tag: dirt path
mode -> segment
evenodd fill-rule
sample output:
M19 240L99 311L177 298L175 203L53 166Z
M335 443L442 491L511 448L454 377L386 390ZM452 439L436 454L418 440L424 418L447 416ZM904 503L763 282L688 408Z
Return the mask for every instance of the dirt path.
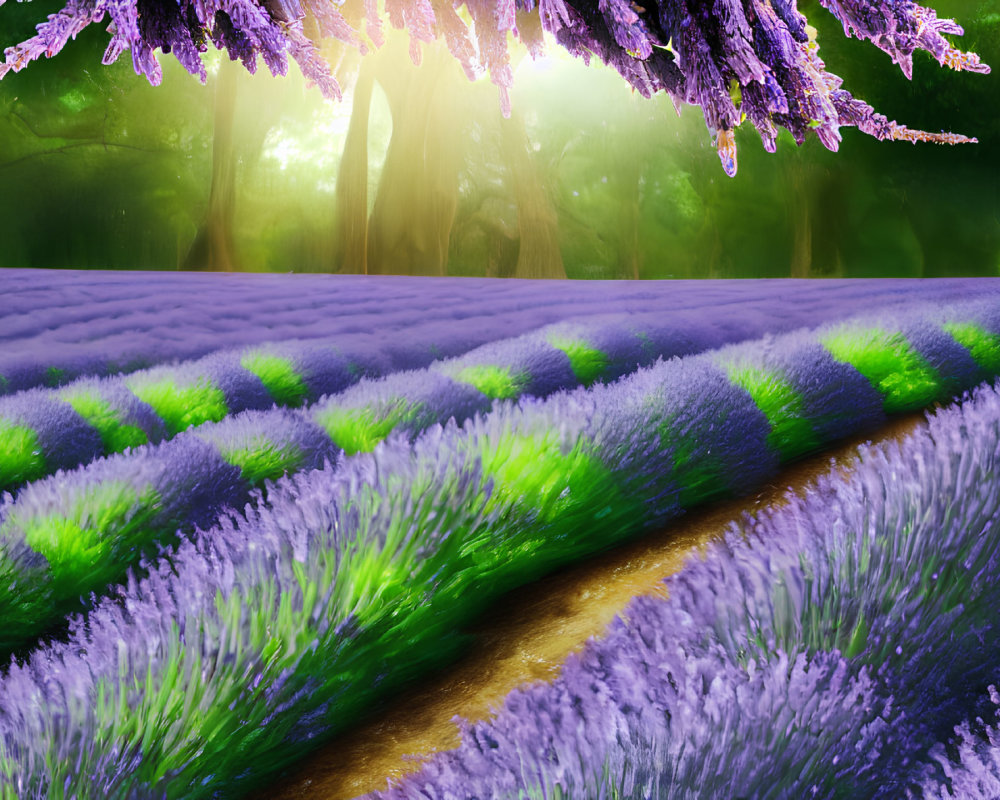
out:
M459 746L458 730L452 718L457 715L469 720L485 719L510 691L528 681L552 679L570 652L580 648L589 637L598 636L634 595L662 591L662 578L678 570L691 552L724 533L730 522L764 506L781 503L788 490L801 494L814 479L829 470L831 459L846 472L856 463L856 448L861 442L899 439L925 423L922 413L895 420L874 436L861 437L791 466L754 496L712 505L707 510L692 513L663 529L522 588L499 603L494 617L474 630L478 643L458 664L390 702L389 707L358 728L333 740L300 764L294 775L257 796L280 800L347 800L388 785L388 781L418 768L422 756Z

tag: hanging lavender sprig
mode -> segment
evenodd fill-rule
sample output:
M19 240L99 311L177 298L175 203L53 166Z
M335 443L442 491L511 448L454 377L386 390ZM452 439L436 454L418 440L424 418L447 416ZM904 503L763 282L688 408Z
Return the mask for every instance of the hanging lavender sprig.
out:
M19 70L43 55L51 57L87 26L109 16L111 39L103 63L113 62L124 49L131 49L135 70L157 85L162 75L155 51L174 54L188 71L206 80L202 56L209 41L254 72L260 56L274 75L286 73L289 54L327 97L340 98L340 88L303 24L307 17L316 20L317 39L334 38L364 53L382 43L381 19L410 32L413 62L420 62L420 43L443 38L470 77L487 71L499 90L502 112L509 114L509 91L513 78L508 51L508 34L525 30L524 44L533 52L538 51L537 24L525 22L531 14L565 49L587 61L593 55L616 69L627 82L646 97L664 90L674 101L700 105L727 174L737 173L734 129L747 120L759 131L767 150L774 151L778 126L785 127L800 144L811 129L828 149L837 150L842 126L854 126L877 138L954 144L977 141L960 134L919 132L890 121L840 87L843 82L820 61L814 32L791 0L651 0L644 5L636 0L537 0L462 0L453 4L434 0L365 0L365 34L358 30L362 20L343 15L333 0L270 0L261 4L248 0L178 0L177 4L146 0L68 0L67 6L38 27L37 36L6 50L0 74ZM951 69L989 73L976 54L958 51L943 34L962 34L962 27L909 0L823 0L823 4L841 21L846 35L867 39L886 52L911 77L913 51L922 49ZM455 10L466 12L470 25Z
M983 64L975 53L965 53L952 46L942 34L962 35L965 31L952 20L938 18L934 10L920 6L911 1L883 0L874 3L869 0L821 0L823 6L830 10L843 24L845 35L868 40L890 55L908 78L912 77L912 53L918 49L926 50L941 64L955 70L988 73L990 68Z

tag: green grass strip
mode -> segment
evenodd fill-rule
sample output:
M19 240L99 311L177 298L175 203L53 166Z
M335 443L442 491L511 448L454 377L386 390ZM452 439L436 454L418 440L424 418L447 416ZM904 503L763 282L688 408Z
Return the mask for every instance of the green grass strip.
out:
M885 331L876 327L857 330L845 330L825 336L822 343L835 360L852 365L883 395L884 410L888 413L896 413L924 408L943 394L945 388L943 379L909 344L902 333Z
M592 347L584 341L554 338L549 341L551 345L563 351L568 356L573 373L584 386L589 386L600 377L609 364L608 356L602 351Z
M524 373L512 374L510 367L501 367L493 365L477 365L464 368L453 378L457 381L471 385L483 394L492 399L514 399L520 397L528 381L528 375Z
M467 532L460 555L472 558L481 576L493 575L493 580L508 581L513 574L528 578L538 577L553 566L593 551L596 540L604 540L612 530L619 534L644 513L640 499L624 497L611 470L592 452L592 443L582 439L566 452L562 450L556 431L537 435L513 434L483 440L485 448L482 454L484 474L494 480L493 491L484 507L486 513L507 520L524 520L508 529L502 542L489 530ZM586 529L589 535L581 538L580 531Z
M370 452L406 419L416 413L417 407L411 407L405 399L397 398L389 406L378 413L369 408L330 408L316 415L315 421L325 429L333 442L344 451L347 456L362 452Z
M174 435L190 427L211 421L216 422L222 420L228 413L223 392L212 385L207 378L201 378L192 385L181 388L172 380L168 379L152 383L129 383L128 387L137 397L151 406L164 422L170 434Z
M0 452L0 486L11 486L34 480L47 474L47 467L35 431L28 427L16 425L0 418L0 441L2 445Z
M991 376L1000 375L1000 337L996 336L971 323L946 323L941 327L950 334L957 342L968 350L972 358L983 371Z
M557 433L550 432L538 435L510 434L482 439L483 480L493 483L489 497L471 503L478 510L443 503L432 509L425 502L442 488L417 476L412 484L400 486L424 512L432 514L433 522L426 520L427 529L447 531L447 536L436 544L432 558L419 558L416 553L429 544L411 535L413 525L418 523L411 514L394 516L383 545L376 547L365 541L345 554L341 570L346 603L364 628L384 616L384 608L391 607L401 629L419 630L429 609L429 591L439 594L439 606L469 607L471 591L481 599L538 577L557 565L592 552L603 543L613 542L644 513L640 502L623 496L610 470L590 451L591 443L580 441L564 453ZM356 501L362 506L394 502L391 497L378 499L368 486L360 488ZM589 535L579 536L584 527Z
M776 373L756 367L731 364L727 368L729 379L749 393L753 401L765 415L772 429L767 438L767 444L781 455L782 460L789 460L819 449L820 441L804 411L803 400L788 381Z
M266 480L275 480L286 474L296 472L300 467L304 458L302 452L293 445L278 446L261 435L242 446L226 450L220 449L223 459L241 470L243 478L252 486L259 486Z
M119 413L101 398L90 392L82 391L73 392L67 391L60 394L61 398L71 405L77 413L99 432L105 451L105 455L122 452L127 448L139 446L148 442L147 434L139 427L122 423Z
M300 407L307 398L308 390L300 375L296 372L291 361L285 358L261 352L251 352L241 357L241 366L259 378L278 405L290 407Z
M28 545L48 560L56 596L75 600L120 578L122 555L147 538L146 529L159 506L159 496L150 485L140 494L130 485L121 481L110 481L90 487L78 497L70 514L23 518L14 513L8 523L22 527Z

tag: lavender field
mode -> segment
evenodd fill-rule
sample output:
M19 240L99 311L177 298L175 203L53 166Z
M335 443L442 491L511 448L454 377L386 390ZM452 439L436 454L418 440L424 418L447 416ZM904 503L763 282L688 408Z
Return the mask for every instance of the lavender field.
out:
M308 753L462 653L471 626L508 593L559 568L661 527L701 504L754 491L799 458L879 428L897 415L930 409L930 425L899 446L865 451L855 475L830 474L808 496L756 516L667 582L669 598L637 597L604 635L570 658L556 681L516 690L493 719L465 725L461 748L438 755L381 797L993 797L1000 785L993 526L1000 504L995 475L1000 435L1000 280L549 282L313 276L8 272L0 318L0 649L0 798L237 798L280 778Z

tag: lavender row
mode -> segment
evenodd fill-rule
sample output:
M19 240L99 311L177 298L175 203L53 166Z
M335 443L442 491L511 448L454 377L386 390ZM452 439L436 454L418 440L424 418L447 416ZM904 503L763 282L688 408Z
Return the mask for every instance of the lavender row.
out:
M541 325L589 313L661 310L664 315L699 309L723 318L750 314L783 331L843 316L848 312L899 300L954 300L976 293L1000 291L1000 282L970 279L857 281L709 282L688 281L636 282L573 282L349 276L209 275L177 273L115 273L31 270L4 270L4 304L0 315L0 393L61 384L82 376L104 376L197 357L219 350L293 339L318 340L374 331L387 343L411 337L450 341L449 327L476 317L490 322L476 343L512 336Z
M692 342L678 338L675 328L639 317L597 325L563 324L504 343L497 343L423 371L401 373L359 385L298 413L280 409L240 415L151 447L30 485L9 506L8 520L0 525L9 578L0 600L5 626L0 649L19 650L80 606L79 599L119 581L149 548L174 540L175 532L209 524L226 507L243 505L254 488L287 473L316 468L342 454L370 451L394 431L413 439L432 425L489 412L497 399L547 395L562 388L614 377ZM542 406L535 424L545 448L544 426L599 441L601 429L585 430L569 424L616 410L633 431L605 448L604 464L593 467L639 481L625 492L638 492L664 519L716 493L748 491L781 462L818 449L834 439L879 425L888 411L917 409L1000 371L1000 306L978 301L942 315L939 309L911 309L890 324L891 333L871 321L722 349L716 353L640 371L631 379L638 389L615 386L570 395L571 413ZM537 470L546 459L536 444L513 440L504 452L506 471ZM682 478L668 490L649 487L650 459ZM718 403L730 423L711 433L712 420L700 417L701 403ZM702 347L730 333L708 330ZM649 396L660 410L649 430ZM550 469L558 474L561 461L548 459ZM642 398L634 408L626 399L630 393ZM524 485L528 497L539 487Z
M915 318L906 321L918 342L864 325L855 330L853 355L874 376L872 380L815 346L817 340L846 355L844 328L759 343L756 364L750 348L662 363L612 384L507 406L459 426L433 427L413 443L394 435L370 453L272 485L266 504L224 519L209 531L182 542L169 561L145 564L150 573L72 623L68 640L41 647L24 664L14 664L0 687L0 772L23 798L99 793L105 797L231 797L305 753L311 743L343 728L375 699L409 678L450 659L463 641L457 632L493 598L551 568L614 543L677 514L686 505L726 491L744 490L773 474L782 454L770 437L775 428L747 391L728 379L729 365L754 366L762 374L782 362L802 399L811 391L831 396L823 414L841 416L840 434L881 419L880 398L922 396L921 377L936 375L942 392L952 387L944 331ZM843 684L848 698L867 697L868 688L833 659L820 685ZM897 373L882 371L889 353L899 361ZM803 400L778 425L811 405Z
M511 328L531 327L547 315L534 309L516 317L471 317L446 327L431 325L409 330L405 338L356 333L325 342L275 344L213 354L197 361L102 380L82 379L61 389L19 393L0 402L0 491L13 490L30 481L132 447L169 438L185 428L245 410L269 408L273 404L294 407L341 390L362 378L426 366L435 358L454 356ZM837 283L830 292L840 300L819 310L807 303L801 286L753 295L733 318L718 312L733 297L731 286L709 286L688 297L699 305L667 316L660 311L627 315L628 333L615 329L616 315L591 313L589 326L579 322L538 332L537 339L502 341L475 351L468 359L441 369L448 377L493 398L513 398L526 394L541 396L580 382L611 379L638 365L649 365L655 358L691 353L739 340L784 331L803 323L836 318L859 305L855 284ZM911 294L912 283L889 281L878 292L865 284L866 296L898 305ZM385 420L370 421L355 414L342 418L339 427L362 428L362 441L371 426L386 428ZM659 298L628 300L635 308L660 307ZM565 368L568 356L572 374ZM708 303L715 313L706 314Z
M382 800L488 797L698 798L707 796L788 797L994 797L1000 782L1000 738L997 725L1000 631L994 616L1000 597L1000 558L994 545L1000 517L1000 488L995 479L1000 451L1000 395L990 386L929 418L929 428L898 444L861 449L861 465L849 479L834 470L806 495L739 526L665 582L668 597L636 597L602 636L568 659L558 680L513 691L492 720L464 725L459 749L441 754L393 788L370 796ZM951 757L945 745L955 725L960 740ZM980 714L995 721L986 730ZM958 721L976 716L978 725Z
M247 410L300 406L345 389L362 379L425 367L437 358L456 356L474 345L489 341L462 359L440 365L439 370L463 388L474 386L478 411L493 398L512 398L527 394L541 396L582 383L611 379L660 357L688 354L745 338L755 338L771 327L781 328L799 319L796 312L777 322L769 315L749 309L736 319L723 320L707 317L699 310L664 317L661 313L596 314L553 325L515 339L490 341L497 332L517 325L508 318L470 318L448 326L413 330L401 341L368 335L345 336L331 342L272 344L213 354L199 360L105 379L81 379L57 390L37 389L0 399L0 491L13 490L30 481L139 445L162 441L189 427ZM361 419L345 418L339 427L364 428ZM401 376L401 395L416 376Z
M0 652L18 652L60 623L64 616L79 610L92 593L104 594L109 586L121 582L130 566L137 565L142 555L177 542L177 534L212 525L223 508L242 507L256 487L287 472L316 469L338 454L323 430L285 409L269 412L248 412L226 423L149 448L97 461L74 473L60 473L31 485L14 500L8 494L0 527L0 571L5 581L0 597L0 612L5 620L0 637Z
M10 310L0 321L0 338L8 343L0 363L0 390L8 392L39 386L60 385L79 376L98 376L133 371L169 361L197 357L222 349L293 339L307 342L346 338L351 344L409 352L404 341L413 337L430 345L446 344L475 330L474 320L481 317L485 328L473 344L522 332L549 321L581 312L570 302L518 284L488 293L482 287L449 281L417 285L405 279L375 279L368 283L346 276L276 280L277 276L225 276L206 283L205 276L143 274L126 284L105 275L79 286L74 282L44 291L26 291L13 295ZM79 294L85 287L100 298L81 303Z

